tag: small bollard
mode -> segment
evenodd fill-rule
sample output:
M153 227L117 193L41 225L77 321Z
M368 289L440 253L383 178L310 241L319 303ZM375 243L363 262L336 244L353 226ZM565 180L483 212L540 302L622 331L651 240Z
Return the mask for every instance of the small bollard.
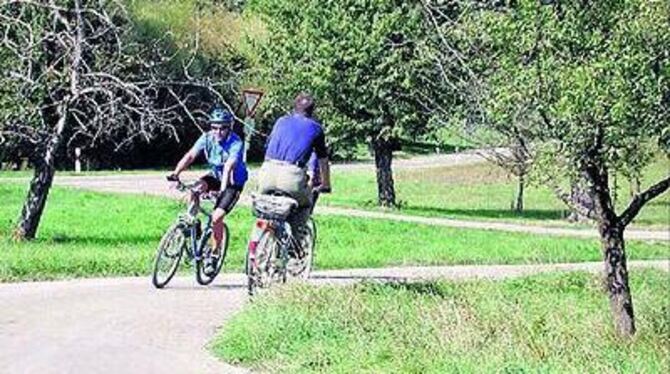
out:
M80 162L81 149L78 147L76 147L75 150L75 173L81 173L81 160Z

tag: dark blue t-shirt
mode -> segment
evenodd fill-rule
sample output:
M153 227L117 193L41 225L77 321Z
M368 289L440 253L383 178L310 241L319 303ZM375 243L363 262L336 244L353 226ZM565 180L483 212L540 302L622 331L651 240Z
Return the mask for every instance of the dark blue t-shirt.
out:
M294 113L294 114L283 116L277 120L269 137L265 157L267 159L283 161L298 165L302 167L306 165L312 152L315 152L318 158L323 158L327 157L324 132L320 124L313 119L300 114Z

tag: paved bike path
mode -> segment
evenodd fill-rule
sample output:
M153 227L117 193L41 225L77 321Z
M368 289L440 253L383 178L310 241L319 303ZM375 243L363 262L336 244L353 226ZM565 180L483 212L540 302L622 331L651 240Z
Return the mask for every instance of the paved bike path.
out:
M152 287L149 277L90 279L50 282L0 284L0 372L17 373L242 373L248 370L225 364L212 357L206 347L218 328L248 302L244 277L240 274L222 274L211 287L199 287L191 277L179 277L173 280L166 289L157 290ZM451 279L486 278L495 279L527 275L542 272L576 270L594 272L602 270L602 263L580 263L574 264L408 267L369 269L356 269L314 272L311 282L317 284L348 284L362 280L398 281L436 278ZM633 261L628 264L630 268L650 267L669 270L670 260L655 261Z

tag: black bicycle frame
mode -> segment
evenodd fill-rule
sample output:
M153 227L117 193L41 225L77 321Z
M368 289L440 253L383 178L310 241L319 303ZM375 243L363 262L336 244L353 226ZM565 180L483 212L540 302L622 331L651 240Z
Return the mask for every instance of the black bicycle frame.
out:
M202 237L198 239L196 223L190 226L190 232L191 242L193 250L193 258L197 261L201 261L203 253L202 252L202 247L203 247L199 241ZM198 211L207 217L206 223L204 227L201 224L202 233L200 233L204 235L205 232L212 229L212 216L210 212L199 206Z

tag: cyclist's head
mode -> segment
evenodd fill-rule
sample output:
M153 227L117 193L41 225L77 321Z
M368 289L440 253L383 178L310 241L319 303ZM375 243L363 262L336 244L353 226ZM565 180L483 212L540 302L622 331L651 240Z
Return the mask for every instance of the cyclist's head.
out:
M234 117L228 110L219 107L215 107L211 112L209 116L208 121L210 125L213 129L216 128L230 128L232 125Z
M296 98L294 102L294 108L295 112L311 117L313 115L315 107L315 102L311 95L304 93L300 93Z

